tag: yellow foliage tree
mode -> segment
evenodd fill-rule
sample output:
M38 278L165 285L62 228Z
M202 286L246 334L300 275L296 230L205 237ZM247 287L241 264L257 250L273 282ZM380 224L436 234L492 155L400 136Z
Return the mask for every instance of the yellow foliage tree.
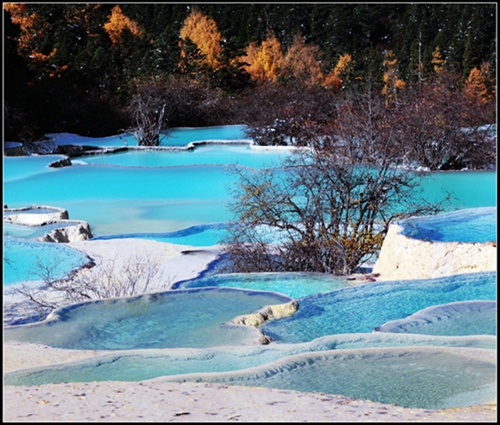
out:
M339 57L339 61L335 67L325 78L322 84L331 89L337 90L341 89L343 84L347 82L349 78L349 74L352 70L354 63L350 54L346 53Z
M387 50L384 55L383 67L385 67L385 71L383 76L384 86L382 90L382 94L386 95L388 100L397 101L397 96L398 90L403 88L405 85L404 81L398 78L397 66L397 59L394 54L392 50Z
M46 54L42 53L34 43L37 40L43 39L45 36L46 25L42 22L36 13L31 13L26 5L21 3L7 3L3 4L4 11L5 10L10 13L11 17L13 23L19 25L21 30L21 34L18 40L18 47L20 51L24 51L27 53L22 56L28 57L32 68L44 63L50 58L54 56L57 52L57 48L54 47L50 53Z
M30 26L31 22L34 18L34 14L29 14L28 10L26 5L22 3L4 3L3 7L5 11L9 12L13 23L20 26L21 30L24 31Z
M277 38L274 33L268 32L266 39L259 45L255 43L251 43L245 50L245 55L240 60L248 64L244 68L253 81L263 82L270 81L276 81L281 74L286 62L282 50L280 41Z
M444 67L445 63L446 63L441 54L439 46L437 46L433 52L432 54L432 58L431 63L433 64L435 73L439 74L444 72Z
M303 37L300 33L296 33L292 44L289 48L285 57L285 67L288 73L299 80L311 85L319 83L324 79L320 63L317 58L319 49L317 46L309 45L306 44Z
M198 49L203 56L198 65L208 65L211 69L216 70L219 68L219 58L221 54L221 43L222 37L214 20L208 17L200 11L196 10L192 11L185 20L181 29L180 34L183 41L181 44L181 58L186 56L185 46L184 42L188 39L195 43Z
M333 71L334 75L340 76L352 70L353 62L352 57L350 54L346 53L342 55L341 55L338 62Z
M463 91L464 95L469 101L476 102L483 104L487 103L489 99L488 90L486 84L486 80L485 76L481 70L477 68L473 68L470 73L465 83L465 86Z
M112 10L108 20L103 26L110 38L113 45L121 44L122 38L122 33L126 28L130 31L132 35L136 36L141 34L141 30L137 23L132 20L125 15L121 10L120 6L116 5Z

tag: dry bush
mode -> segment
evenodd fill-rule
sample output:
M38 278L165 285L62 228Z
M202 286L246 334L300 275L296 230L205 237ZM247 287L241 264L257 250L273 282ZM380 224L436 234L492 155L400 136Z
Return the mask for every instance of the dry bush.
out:
M153 291L160 291L169 289L175 277L170 276L165 278L157 261L153 258L135 253L128 258L122 259L115 258L96 267L84 267L71 273L68 277L61 279L56 278L54 274L55 267L61 260L55 257L47 261L37 260L32 274L42 281L44 285L35 287L24 283L17 291L26 298L40 320L44 318L54 309L71 304L91 300L123 297L143 294Z

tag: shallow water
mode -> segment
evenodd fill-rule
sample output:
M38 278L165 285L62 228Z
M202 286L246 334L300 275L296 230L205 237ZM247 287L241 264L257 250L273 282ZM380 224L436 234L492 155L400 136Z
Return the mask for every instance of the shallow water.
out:
M25 371L9 372L4 374L4 385L40 385L56 382L85 382L110 380L125 381L137 381L178 374L234 371L262 365L297 354L319 352L331 350L348 350L364 348L373 348L415 346L434 346L496 350L496 338L491 336L447 337L384 333L372 333L370 334L353 334L331 335L316 339L310 342L294 344L272 344L268 345L219 347L200 349L167 349L129 350L100 355L99 357L76 361L62 366L38 367Z
M274 292L249 291L222 287L207 287L180 290L116 300L82 303L57 310L54 315L43 322L12 327L5 330L5 340L21 340L65 348L92 349L119 349L181 347L205 347L228 344L238 338L228 337L232 330L218 328L220 324L242 314L247 314L267 305L284 303L291 298ZM260 329L276 343L296 343L307 342L326 335L353 333L369 333L390 320L403 319L426 308L459 301L496 300L496 272L490 272L415 281L378 282L339 289L298 299L300 309L289 317L265 322ZM490 321L476 327L477 331L485 334L491 331Z
M161 140L163 146L186 146L190 143L211 140L242 140L247 139L245 132L246 126L242 125L229 125L225 126L220 126L196 128L191 128L187 127L170 129ZM78 145L104 147L123 147L127 145L136 145L137 143L133 136L127 133L123 134L100 138L87 137L69 133L57 133L47 135L52 138L55 145Z
M305 342L328 334L345 333L371 332L388 321L402 319L427 307L459 301L482 300L496 300L496 272L482 272L431 279L409 280L371 283L302 298L298 300L300 308L293 316L276 321L267 322L261 326L261 330L277 342L290 343Z
M243 166L257 168L271 167L280 163L282 159L289 155L290 153L278 151L260 151L252 150L249 144L241 145L230 145L232 144L218 145L218 144L196 147L196 149L185 151L167 151L162 152L146 150L132 150L110 154L85 156L77 159L77 165L112 165L124 167L162 167L192 165L223 165L236 164Z
M406 407L423 407L427 409L435 409L466 406L476 403L486 403L496 396L496 366L494 358L489 360L475 359L474 354L442 348L428 348L406 347L357 350L347 350L309 354L301 354L258 367L235 372L208 374L199 374L159 378L162 381L187 381L221 383L232 385L242 385L336 394Z
M71 271L76 269L88 263L89 259L82 253L72 249L62 244L49 243L32 241L22 239L8 236L4 236L3 245L4 249L3 256L3 287L24 281L33 280L41 280L48 270L52 279L64 277Z
M195 166L160 168L124 168L109 166L75 166L59 169L57 175L50 173L43 173L7 183L4 188L5 200L11 208L29 204L58 206L68 210L70 218L88 222L94 235L151 232L170 232L201 224L227 222L231 217L225 206L230 199L226 186L235 181L230 177L225 177L225 166Z
M71 349L109 350L113 349L126 350L141 348L209 347L220 345L259 344L260 333L253 327L230 325L225 323L240 315L249 314L267 305L282 304L292 300L288 297L270 292L248 291L226 288L179 290L140 296L75 304L56 310L45 321L27 325L12 326L4 330L4 341L24 341Z
M48 167L48 165L58 160L65 158L63 155L35 155L33 156L7 157L3 157L3 174L4 188L8 183L17 179L22 179L34 175L45 173L57 173L57 169ZM33 204L32 202L28 202L27 204L18 206L18 208L29 206ZM4 199L4 201L11 209L13 207Z
M246 145L211 145L199 147L190 152L155 151L141 152L131 151L124 153L79 157L74 166L55 169L46 166L60 156L42 157L5 157L4 201L11 208L19 208L34 204L55 206L67 209L71 218L88 222L95 236L100 236L139 233L163 233L180 231L195 226L224 223L233 218L226 206L232 200L228 190L235 185L235 176L228 173L228 163L259 168L278 164L284 153L280 151L253 151ZM496 172L441 172L428 174L424 179L424 193L432 200L437 201L444 195L443 190L451 191L456 198L450 208L471 208L496 206ZM107 165L90 165L91 162L107 163Z
M40 226L32 226L20 225L8 223L3 223L3 236L11 236L15 237L28 239L41 237L45 235L54 229L67 227L77 223L75 222L66 222L64 223L56 223L48 224Z
M497 212L496 207L485 207L483 208L465 209L431 216L410 218L401 222L403 229L402 234L415 239L435 241L438 242L468 242L473 243L482 242L496 241L497 225Z
M183 282L177 287L184 288L227 287L278 292L295 299L304 297L308 295L332 291L338 289L352 286L352 283L347 278L323 274L307 273L234 273L232 274L225 274Z
M460 171L456 172L437 172L429 173L425 179L423 184L424 194L430 201L438 201L443 198L443 194L447 192L453 196L452 203L450 210L472 208L496 206L497 174L495 171Z
M168 131L166 136L162 141L162 145L169 146L185 146L192 142L212 140L244 140L248 139L245 133L246 125L228 125L226 126L220 126L196 128L187 127L175 128Z
M222 239L224 237L228 235L227 227L227 223L218 223L214 224L200 225L192 226L178 231L159 233L128 233L117 235L109 235L97 236L92 239L97 240L103 240L127 238L136 238L154 240L160 242L172 243L181 245L204 246L212 246L218 244Z
M435 335L455 335L457 336L485 334L495 336L497 332L497 301L468 301L466 302L456 302L443 305L433 306L420 311L403 319L391 321L377 328L381 332L405 333Z

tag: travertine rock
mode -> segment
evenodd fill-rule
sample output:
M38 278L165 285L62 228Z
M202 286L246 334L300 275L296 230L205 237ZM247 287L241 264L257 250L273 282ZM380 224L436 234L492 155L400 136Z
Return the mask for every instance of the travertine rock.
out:
M83 221L77 222L68 222L68 226L54 229L45 235L36 239L41 241L48 242L64 243L88 240L93 237L90 227L88 223Z
M268 320L273 319L277 319L290 316L298 310L299 306L298 302L295 299L287 303L270 306L267 306L255 313L238 317L232 320L233 325L234 324L250 326L258 326Z
M4 212L14 212L14 214L4 215L4 221L9 223L28 226L41 226L56 223L60 223L61 227L52 230L43 236L35 239L40 241L49 242L64 243L88 240L93 237L89 224L84 221L70 221L67 210L58 207L44 206L31 206L31 207L12 209L4 208Z
M4 215L4 221L9 223L32 226L37 226L62 220L67 220L69 217L67 210L61 208L48 206L33 206L31 207L12 209L4 209L4 212L15 212L15 214ZM48 210L48 212L33 213L37 210Z
M392 224L386 236L378 259L373 269L373 273L380 275L378 280L396 280L432 278L451 275L496 270L496 242L478 243L450 242L435 242L409 238L401 233L403 229L399 224Z

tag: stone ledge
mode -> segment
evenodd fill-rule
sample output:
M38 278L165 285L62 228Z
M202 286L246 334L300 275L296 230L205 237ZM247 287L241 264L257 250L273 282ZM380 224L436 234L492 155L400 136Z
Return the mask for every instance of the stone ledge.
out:
M13 209L4 208L4 212L13 212L16 214L4 215L3 221L8 223L32 227L39 227L51 224L61 224L61 227L52 230L40 237L34 239L34 240L46 242L64 243L87 240L93 238L89 224L87 222L79 220L69 220L69 215L67 210L58 207L46 206L33 206L21 208ZM35 210L48 210L49 212L36 213Z
M46 206L32 206L28 207L11 209L4 208L4 212L15 213L17 214L4 215L3 220L8 223L32 226L39 226L44 224L56 222L62 220L67 220L69 217L67 210L58 207ZM30 213L27 211L33 211L36 210L51 210L50 212L38 213Z
M44 242L67 243L72 242L88 240L93 238L90 227L88 223L83 221L77 221L61 220L57 223L62 223L67 222L69 226L54 229L43 236L35 239L36 240Z
M258 326L262 324L268 320L282 318L290 316L298 310L299 306L298 302L295 299L287 303L263 307L262 309L252 314L239 316L231 321L232 324L250 326Z
M264 323L268 320L284 318L293 315L298 310L299 306L298 302L296 300L292 300L287 303L274 305L270 306L266 306L256 312L251 314L238 316L229 323L236 325L259 327L258 326ZM269 344L272 340L270 337L260 330L259 331L261 335L258 342L263 345Z
M403 228L400 224L391 224L382 246L379 257L373 269L373 273L381 276L376 280L397 280L433 278L452 275L496 270L496 261L497 255L496 242L475 243L455 242L435 242L409 238L402 234Z

